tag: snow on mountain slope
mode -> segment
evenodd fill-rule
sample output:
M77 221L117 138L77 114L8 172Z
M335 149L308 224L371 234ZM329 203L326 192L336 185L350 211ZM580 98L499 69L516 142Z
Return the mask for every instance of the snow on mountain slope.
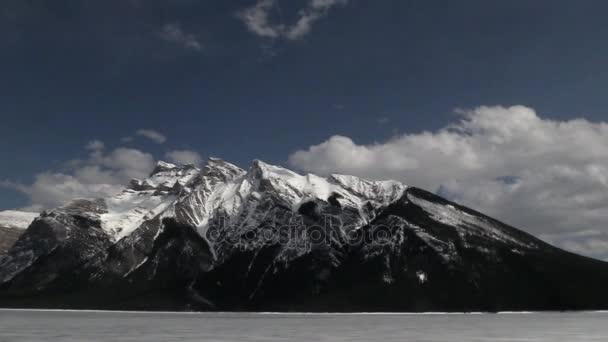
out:
M192 165L186 165L182 167L160 161L157 165L151 175L145 180L132 180L127 188L115 196L103 199L105 206L105 211L98 216L103 229L117 241L129 235L145 222L152 219L170 208L179 194L193 178L200 174L200 170Z
M130 234L145 222L157 218L176 218L178 222L196 227L200 235L206 239L211 224L223 224L223 233L230 236L237 236L249 229L257 227L269 218L269 208L279 204L288 208L290 212L297 213L301 204L313 200L318 200L323 202L334 201L347 210L357 213L351 223L358 227L371 220L369 206L373 209L383 206L400 197L407 186L394 181L371 182L348 176L335 175L325 178L309 174L304 176L284 168L267 164L256 160L247 171L217 158L210 158L205 166L200 170L189 166L178 167L161 161L148 179L131 181L131 187L119 195L105 200L108 208L108 213L101 215L102 227L119 240ZM208 241L211 246L214 241Z
M35 218L39 215L38 213L18 211L10 210L5 211L0 211L0 226L5 227L11 228L26 229Z
M151 219L165 210L174 201L175 197L171 195L156 195L151 191L143 191L137 192L130 190L126 190L121 193L105 200L107 207L107 212L100 216L103 229L113 236L115 240L119 240L124 237L129 235L145 221Z
M408 199L414 204L422 208L433 219L441 223L455 228L463 241L467 242L469 236L475 236L494 241L504 241L505 243L519 245L525 247L534 247L535 245L528 241L523 241L517 237L512 235L512 232L506 230L503 225L499 224L493 220L471 214L450 204L432 202L423 198L408 195Z
M300 175L290 170L280 167L267 164L256 159L251 172L258 175L260 179L266 179L277 191L286 202L294 206L294 210L304 200L312 198L328 201L332 194L337 194L336 199L340 204L360 208L364 205L365 201L370 201L377 205L386 204L400 197L407 186L395 181L380 181L372 182L352 176L334 175L328 178L319 177L313 174Z
M103 229L116 241L128 236L145 222L158 217L175 217L181 222L197 227L201 235L205 235L209 222L221 216L231 223L239 222L255 226L255 213L259 199L265 196L271 196L281 201L295 212L301 204L312 199L327 201L332 197L341 205L360 212L361 222L366 222L369 218L365 216L363 208L366 204L376 208L398 199L407 187L397 181L382 181L372 182L350 176L336 175L326 178L310 174L300 175L290 170L256 160L248 171L216 158L211 158L201 170L191 165L178 166L160 161L148 179L140 180L134 179L124 191L112 197L96 200L102 202L101 207L91 211L85 199L54 210L61 211L68 207L72 213L79 205L81 210L99 220Z
M199 169L192 165L186 165L179 167L174 164L159 161L153 171L151 176L143 182L156 189L167 191L171 190L174 186L178 187L186 184L194 177L200 173Z

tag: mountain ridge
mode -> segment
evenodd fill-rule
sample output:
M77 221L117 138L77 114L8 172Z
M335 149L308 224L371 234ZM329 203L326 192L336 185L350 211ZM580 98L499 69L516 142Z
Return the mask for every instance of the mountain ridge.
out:
M608 308L608 295L602 290L608 283L608 264L563 251L513 227L423 190L394 181L369 181L346 175L317 176L312 174L303 175L255 159L248 171L217 158L210 158L202 168L159 162L148 179L132 181L120 194L102 199L77 199L63 206L43 212L29 227L9 251L0 257L0 306L27 306L83 308L199 310L426 311L479 311L550 309L591 309Z

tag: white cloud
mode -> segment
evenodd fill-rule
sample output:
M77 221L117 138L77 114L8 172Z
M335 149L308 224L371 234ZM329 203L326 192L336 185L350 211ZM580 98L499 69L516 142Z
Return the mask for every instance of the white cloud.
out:
M150 129L140 129L136 131L136 135L145 137L155 142L160 144L165 143L167 139L164 135L157 131Z
M160 38L166 41L173 43L178 44L188 49L199 51L202 50L203 46L199 40L196 35L184 31L179 23L168 23L162 27L160 34Z
M100 149L99 144L88 144L87 147L91 152L87 160L75 160L68 163L69 170L64 172L43 172L35 176L33 184L26 185L7 181L1 182L0 186L9 187L26 194L30 200L30 205L24 209L37 211L62 205L75 198L93 198L114 195L123 189L131 178L144 178L150 173L155 164L153 156L138 150L125 148L119 148L105 154Z
M460 121L435 132L424 132L402 135L385 142L366 145L357 144L347 137L335 136L320 144L292 154L289 159L291 165L302 170L326 174L332 172L351 174L376 179L394 178L414 186L435 190L444 195L575 251L585 249L586 253L608 259L608 127L607 123L596 123L581 119L557 121L540 118L533 109L522 106L508 107L480 107L473 110L459 112L462 116ZM570 234L591 229L601 230L602 234L572 238Z
M202 164L202 158L200 154L194 151L186 150L174 150L166 153L166 158L173 163L185 165L186 164L192 164L197 166Z
M155 160L151 154L140 151L136 149L126 148L118 148L99 159L90 161L95 165L98 165L107 169L112 170L115 177L121 179L125 182L133 178L141 178L146 177L153 168L155 164Z
M314 23L325 16L330 9L337 5L345 5L349 0L310 0L304 8L298 11L297 19L294 24L289 25L272 23L270 18L272 9L278 8L278 0L258 0L256 4L251 7L242 10L237 13L237 17L245 24L249 31L260 37L273 38L282 38L290 40L296 40L301 38L310 32Z
M155 166L155 158L150 154L136 149L123 147L110 150L105 150L105 144L99 140L91 140L84 147L88 152L88 156L83 159L72 159L62 165L62 171L45 171L35 175L33 183L25 184L14 182L10 180L0 180L0 188L10 188L18 191L26 195L30 201L29 205L21 210L34 211L39 211L63 205L76 198L97 198L115 195L123 189L132 178L146 179ZM166 153L165 157L174 163L202 165L202 158L198 153L188 150L173 150ZM159 132L147 129L140 129L135 133L158 143L166 142L166 137ZM133 140L129 137L120 140L126 142Z
M95 151L104 149L105 145L102 141L98 140L93 140L89 142L88 142L85 148L89 150Z
M276 4L276 0L260 0L253 6L245 9L237 13L237 15L245 24L250 32L262 37L275 38L279 37L284 28L282 25L271 25L269 22L269 16L270 12Z

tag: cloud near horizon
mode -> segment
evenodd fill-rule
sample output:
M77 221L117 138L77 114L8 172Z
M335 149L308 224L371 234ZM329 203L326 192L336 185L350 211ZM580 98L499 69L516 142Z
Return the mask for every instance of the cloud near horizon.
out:
M108 152L105 151L103 142L95 140L88 143L85 147L89 152L88 158L81 160L72 160L66 163L67 170L59 172L55 171L45 171L36 175L33 184L23 184L6 181L0 185L12 188L28 196L30 204L20 210L33 211L38 211L63 205L76 198L94 198L114 195L121 191L132 178L146 178L155 165L155 160L152 155L135 149L120 147Z
M462 116L460 120L435 132L422 132L402 135L384 142L365 145L358 144L348 137L336 135L321 143L293 153L289 158L289 164L299 170L323 174L344 173L374 179L397 179L409 185L422 187L486 213L573 251L582 252L606 259L608 255L608 124L580 119L557 121L542 118L531 108L520 106L507 107L495 106L457 112Z

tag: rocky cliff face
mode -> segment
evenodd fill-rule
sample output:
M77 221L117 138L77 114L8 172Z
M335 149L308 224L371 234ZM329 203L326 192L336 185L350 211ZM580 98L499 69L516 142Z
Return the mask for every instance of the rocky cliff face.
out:
M422 190L393 181L368 181L351 176L332 175L327 178L300 174L256 160L247 171L219 159L210 159L204 167L180 166L160 162L148 179L132 181L122 193L109 198L74 201L62 207L42 213L19 239L7 254L0 256L0 304L7 306L30 306L119 309L357 311L438 311L572 309L608 308L608 297L603 290L608 284L608 264L562 251L512 227Z

